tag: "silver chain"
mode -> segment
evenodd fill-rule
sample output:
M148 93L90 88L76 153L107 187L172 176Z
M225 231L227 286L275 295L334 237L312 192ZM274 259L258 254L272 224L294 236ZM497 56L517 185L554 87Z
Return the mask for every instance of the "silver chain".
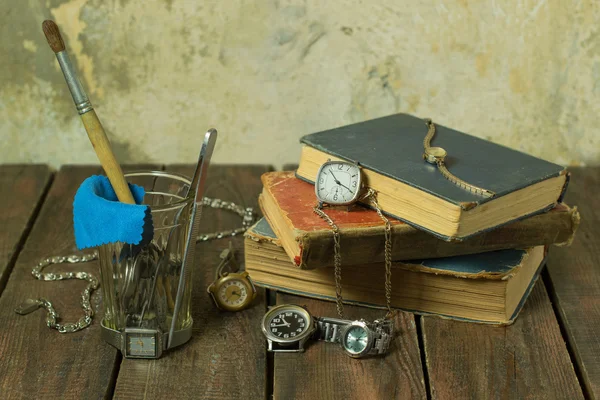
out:
M343 319L344 309L342 293L341 272L341 256L340 235L338 226L334 222L323 210L317 207L314 207L314 212L327 222L330 226L332 230L334 242L334 273L336 296L336 308L339 317Z
M385 241L384 255L385 265L385 290L386 304L388 311L386 318L391 318L394 313L391 307L391 298L392 286L391 282L392 274L392 239L391 224L388 218L383 213L377 201L377 192L370 188L365 196L365 199L369 199L373 205L379 216L385 222L385 229L384 233Z
M31 273L36 279L46 281L54 281L72 279L86 280L88 284L81 294L81 305L85 315L76 323L58 323L59 316L51 302L44 298L28 299L14 310L23 316L43 307L47 312L46 323L48 327L55 329L62 333L69 333L76 332L85 328L91 324L94 313L91 303L91 293L99 287L99 280L93 275L86 272L61 272L41 273L49 265L66 263L73 264L89 262L98 259L98 251L82 255L73 255L48 257L42 260L33 268ZM254 222L254 210L250 207L243 207L233 203L214 198L203 197L201 205L216 209L222 209L234 212L242 218L242 227L234 229L200 235L196 238L196 242L205 242L210 240L236 236L245 232Z
M385 289L386 305L388 312L385 318L388 319L393 316L394 312L391 307L391 297L392 287L391 283L392 271L392 250L391 225L388 218L384 216L380 207L377 201L377 194L373 189L369 188L362 200L369 200L385 224L385 251L384 255L385 259ZM313 211L329 224L332 230L334 241L334 274L336 294L336 307L338 315L342 320L344 317L344 309L342 293L341 272L342 261L341 257L340 232L338 227L335 223L319 206L314 206Z
M94 314L90 299L92 291L96 290L99 285L98 279L90 273L83 272L42 273L43 269L53 264L68 263L79 263L88 262L97 259L97 251L89 254L81 255L58 256L45 258L36 265L32 271L32 275L37 279L47 281L54 281L72 279L86 280L88 284L83 291L81 297L81 305L84 311L84 316L80 318L77 323L69 323L61 324L57 322L59 315L49 300L43 298L33 299L28 299L15 310L18 314L25 315L30 313L41 307L45 308L48 314L46 320L47 326L51 328L56 329L61 333L69 333L78 331L85 328L91 324Z

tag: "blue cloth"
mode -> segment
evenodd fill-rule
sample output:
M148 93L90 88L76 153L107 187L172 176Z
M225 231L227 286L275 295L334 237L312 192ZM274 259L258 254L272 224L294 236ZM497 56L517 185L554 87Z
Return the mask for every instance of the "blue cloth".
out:
M137 205L122 203L118 201L117 197L107 177L95 175L83 181L76 193L73 205L73 216L75 239L78 249L82 249L99 246L107 243L122 242L136 245L142 242L149 242L152 238L153 230L150 207L142 204L145 193L144 188L133 184L128 184Z

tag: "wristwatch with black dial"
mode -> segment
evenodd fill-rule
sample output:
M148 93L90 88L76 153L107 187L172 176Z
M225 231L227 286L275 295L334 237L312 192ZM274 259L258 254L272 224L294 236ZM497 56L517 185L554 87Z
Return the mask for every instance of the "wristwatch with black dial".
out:
M288 304L272 307L263 317L261 329L266 338L268 343L268 350L274 352L303 352L305 343L314 333L316 329L314 319L305 308L298 305Z

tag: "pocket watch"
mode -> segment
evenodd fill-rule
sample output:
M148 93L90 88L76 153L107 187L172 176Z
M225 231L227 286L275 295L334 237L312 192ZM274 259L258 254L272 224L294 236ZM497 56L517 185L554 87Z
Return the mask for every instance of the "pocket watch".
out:
M446 150L440 147L432 147L430 143L436 132L436 126L431 119L427 118L424 121L428 128L428 130L423 143L424 148L423 159L429 163L437 166L442 176L457 186L463 189L487 198L495 197L496 193L492 191L469 183L458 177L449 171L445 163L445 161L447 154Z
M268 344L268 351L275 352L303 352L306 341L311 338L316 329L314 319L306 308L297 305L289 304L272 307L264 316L261 325L261 329L267 340Z
M227 311L239 311L248 307L256 296L256 289L247 272L233 272L238 270L235 259L232 245L230 241L229 247L222 252L220 256L222 260L217 268L215 280L207 289L217 308ZM225 267L233 268L232 272L223 272Z
M359 166L355 163L343 161L334 161L328 160L319 168L315 182L315 192L321 209L324 203L336 206L353 204L358 201L362 187L362 178Z

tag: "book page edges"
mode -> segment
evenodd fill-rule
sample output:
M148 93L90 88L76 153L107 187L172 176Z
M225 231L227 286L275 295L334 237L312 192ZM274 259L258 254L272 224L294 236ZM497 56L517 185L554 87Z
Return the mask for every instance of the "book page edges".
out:
M397 192L409 193L420 198L419 202L400 201L387 194L375 183L374 189L379 191L378 200L385 214L405 222L421 230L425 230L446 241L460 241L470 236L475 235L511 222L525 215L533 215L547 210L556 205L564 190L569 175L564 169L556 176L545 179L526 187L498 197L494 201L480 204L470 202L458 205L439 198L427 192L365 168L366 182L373 181L391 181L385 186L397 187ZM305 145L302 150L299 166L296 172L296 176L313 184L320 159L336 158L309 146ZM515 217L490 214L489 208L501 209L520 199L525 199L529 201L521 201L525 210ZM545 196L536 196L537 192L543 189L547 192ZM420 213L422 217L417 222L413 221L414 217ZM317 162L309 161L309 157L318 157ZM401 216L397 210L402 210ZM484 214L489 214L483 218Z

